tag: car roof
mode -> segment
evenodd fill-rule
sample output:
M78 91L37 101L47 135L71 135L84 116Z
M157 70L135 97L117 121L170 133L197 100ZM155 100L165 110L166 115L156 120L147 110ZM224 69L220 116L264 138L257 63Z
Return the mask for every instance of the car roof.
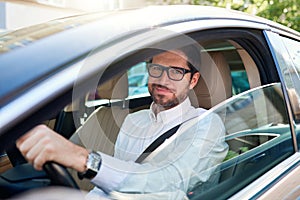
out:
M299 36L299 33L283 26L268 20L236 11L213 7L185 5L175 5L171 6L152 6L139 9L114 11L95 13L61 19L56 20L8 33L1 37L0 62L1 79L0 80L0 107L12 98L24 90L24 86L29 87L43 78L64 69L71 61L77 60L89 54L91 50L104 47L115 43L123 39L139 33L144 32L155 27L162 27L174 24L200 20L223 19L236 20L248 22L253 22L271 27L275 27L286 32Z

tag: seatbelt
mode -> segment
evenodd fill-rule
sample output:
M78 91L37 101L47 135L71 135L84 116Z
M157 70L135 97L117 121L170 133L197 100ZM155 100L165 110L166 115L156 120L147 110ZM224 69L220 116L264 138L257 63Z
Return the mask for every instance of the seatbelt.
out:
M143 153L139 156L135 162L137 163L141 163L145 158L161 145L165 140L169 138L176 133L179 128L181 125L182 124L178 124L178 125L170 129L166 132L161 135L146 148Z

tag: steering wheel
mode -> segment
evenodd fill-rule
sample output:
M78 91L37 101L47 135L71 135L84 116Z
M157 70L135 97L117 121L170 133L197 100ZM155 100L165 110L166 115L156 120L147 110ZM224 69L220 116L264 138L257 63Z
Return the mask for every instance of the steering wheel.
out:
M44 170L48 175L51 181L51 183L55 185L68 187L76 189L80 189L75 181L71 175L64 166L54 162L48 162L44 164L43 168Z
M79 189L79 187L71 175L64 166L54 162L48 162L44 164L43 168L46 173L49 177L50 180L53 185L63 186L72 188L77 189ZM20 164L28 163L20 152L19 149L18 150L14 144L13 146L6 151L9 158L13 166L22 165Z

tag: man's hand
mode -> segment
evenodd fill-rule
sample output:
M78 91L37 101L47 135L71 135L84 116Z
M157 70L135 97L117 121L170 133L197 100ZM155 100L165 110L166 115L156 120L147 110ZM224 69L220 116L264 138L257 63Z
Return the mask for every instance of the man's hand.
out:
M39 125L34 128L18 139L16 143L17 147L25 158L33 165L36 170L42 170L43 165L48 161L53 161L62 165L66 167L69 167L81 172L85 171L86 166L85 166L88 155L88 151L81 147L74 144L60 135L55 132L44 125Z

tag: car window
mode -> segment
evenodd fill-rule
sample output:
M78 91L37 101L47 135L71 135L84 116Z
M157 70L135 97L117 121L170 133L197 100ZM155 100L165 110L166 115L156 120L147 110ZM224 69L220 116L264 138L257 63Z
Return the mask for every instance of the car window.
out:
M250 89L250 85L249 83L247 71L244 64L242 56L243 56L247 55L244 53L242 54L239 46L235 42L228 40L222 40L218 41L214 40L210 42L205 42L207 43L203 45L205 47L205 51L211 52L215 51L219 51L223 54L230 69L230 71L232 82L232 95L236 95Z
M244 70L241 70L237 71L231 71L232 81L233 86L232 84L233 95L235 95L243 92L250 89L249 83L246 71Z
M300 77L299 79L300 73L300 41L293 40L285 37L281 37L284 44L289 55L292 66L288 68L289 67L285 66L286 67L284 71L284 77L287 83L288 90L288 94L291 101L291 105L294 115L294 120L296 125L295 128L297 136L298 142L298 149L300 146Z
M300 116L300 108L299 104L300 100L299 73L300 68L299 63L300 53L299 49L300 45L300 41L268 32L266 33L270 41L273 52L273 56L276 57L278 66L281 72L285 85L287 88L287 93L289 96L290 102L293 112L293 116L296 124L299 124Z
M222 163L218 163L210 179L204 183L195 183L188 191L188 196L192 199L215 199L222 193L224 198L228 198L249 184L288 156L294 152L286 108L280 83L267 78L268 74L261 74L265 71L259 69L263 63L237 42L231 39L213 40L198 41L202 45L201 54L201 63L203 67L200 71L201 77L198 84L193 90L190 97L193 106L207 109L217 114L223 121L226 132L225 140L229 147L228 152ZM149 95L147 83L148 77L145 60L138 60L123 73L117 73L101 84L86 96L83 111L73 112L80 120L80 124L76 126L77 130L70 139L77 144L112 155L114 154L114 146L121 127L128 114L149 108L152 100ZM80 187L89 190L91 186L84 183ZM221 90L218 89L217 85L221 85ZM213 181L215 187L210 187ZM122 63L125 67L126 59ZM104 72L103 78L106 78Z
M224 121L226 129L226 141L229 146L229 150L225 159L215 172L214 176L219 176L219 183L213 187L206 188L205 185L196 185L189 193L190 199L216 199L222 191L222 197L227 198L243 187L250 183L269 169L285 158L293 153L292 142L286 109L285 109L283 97L281 90L281 85L279 83L268 85L242 93L231 98L226 104L218 106L214 110Z
M291 80L292 81L286 82L288 83L288 87L294 87L299 95L300 93L300 82L299 78L300 66L300 42L295 40L290 39L285 37L281 37L284 44L289 55L291 63L292 63L292 68L290 69L285 71L285 76L289 76Z
M128 80L129 92L128 97L131 98L132 96L139 95L144 95L148 96L149 95L148 88L148 73L146 68L146 64L145 62L141 62L136 65L132 66L127 72L128 76Z
M285 79L287 83L287 87L290 88L294 88L298 96L300 95L300 78L299 80L300 70L300 41L298 41L283 37L281 37L284 44L289 55L291 64L292 64L291 67L289 67L285 66L284 71Z

